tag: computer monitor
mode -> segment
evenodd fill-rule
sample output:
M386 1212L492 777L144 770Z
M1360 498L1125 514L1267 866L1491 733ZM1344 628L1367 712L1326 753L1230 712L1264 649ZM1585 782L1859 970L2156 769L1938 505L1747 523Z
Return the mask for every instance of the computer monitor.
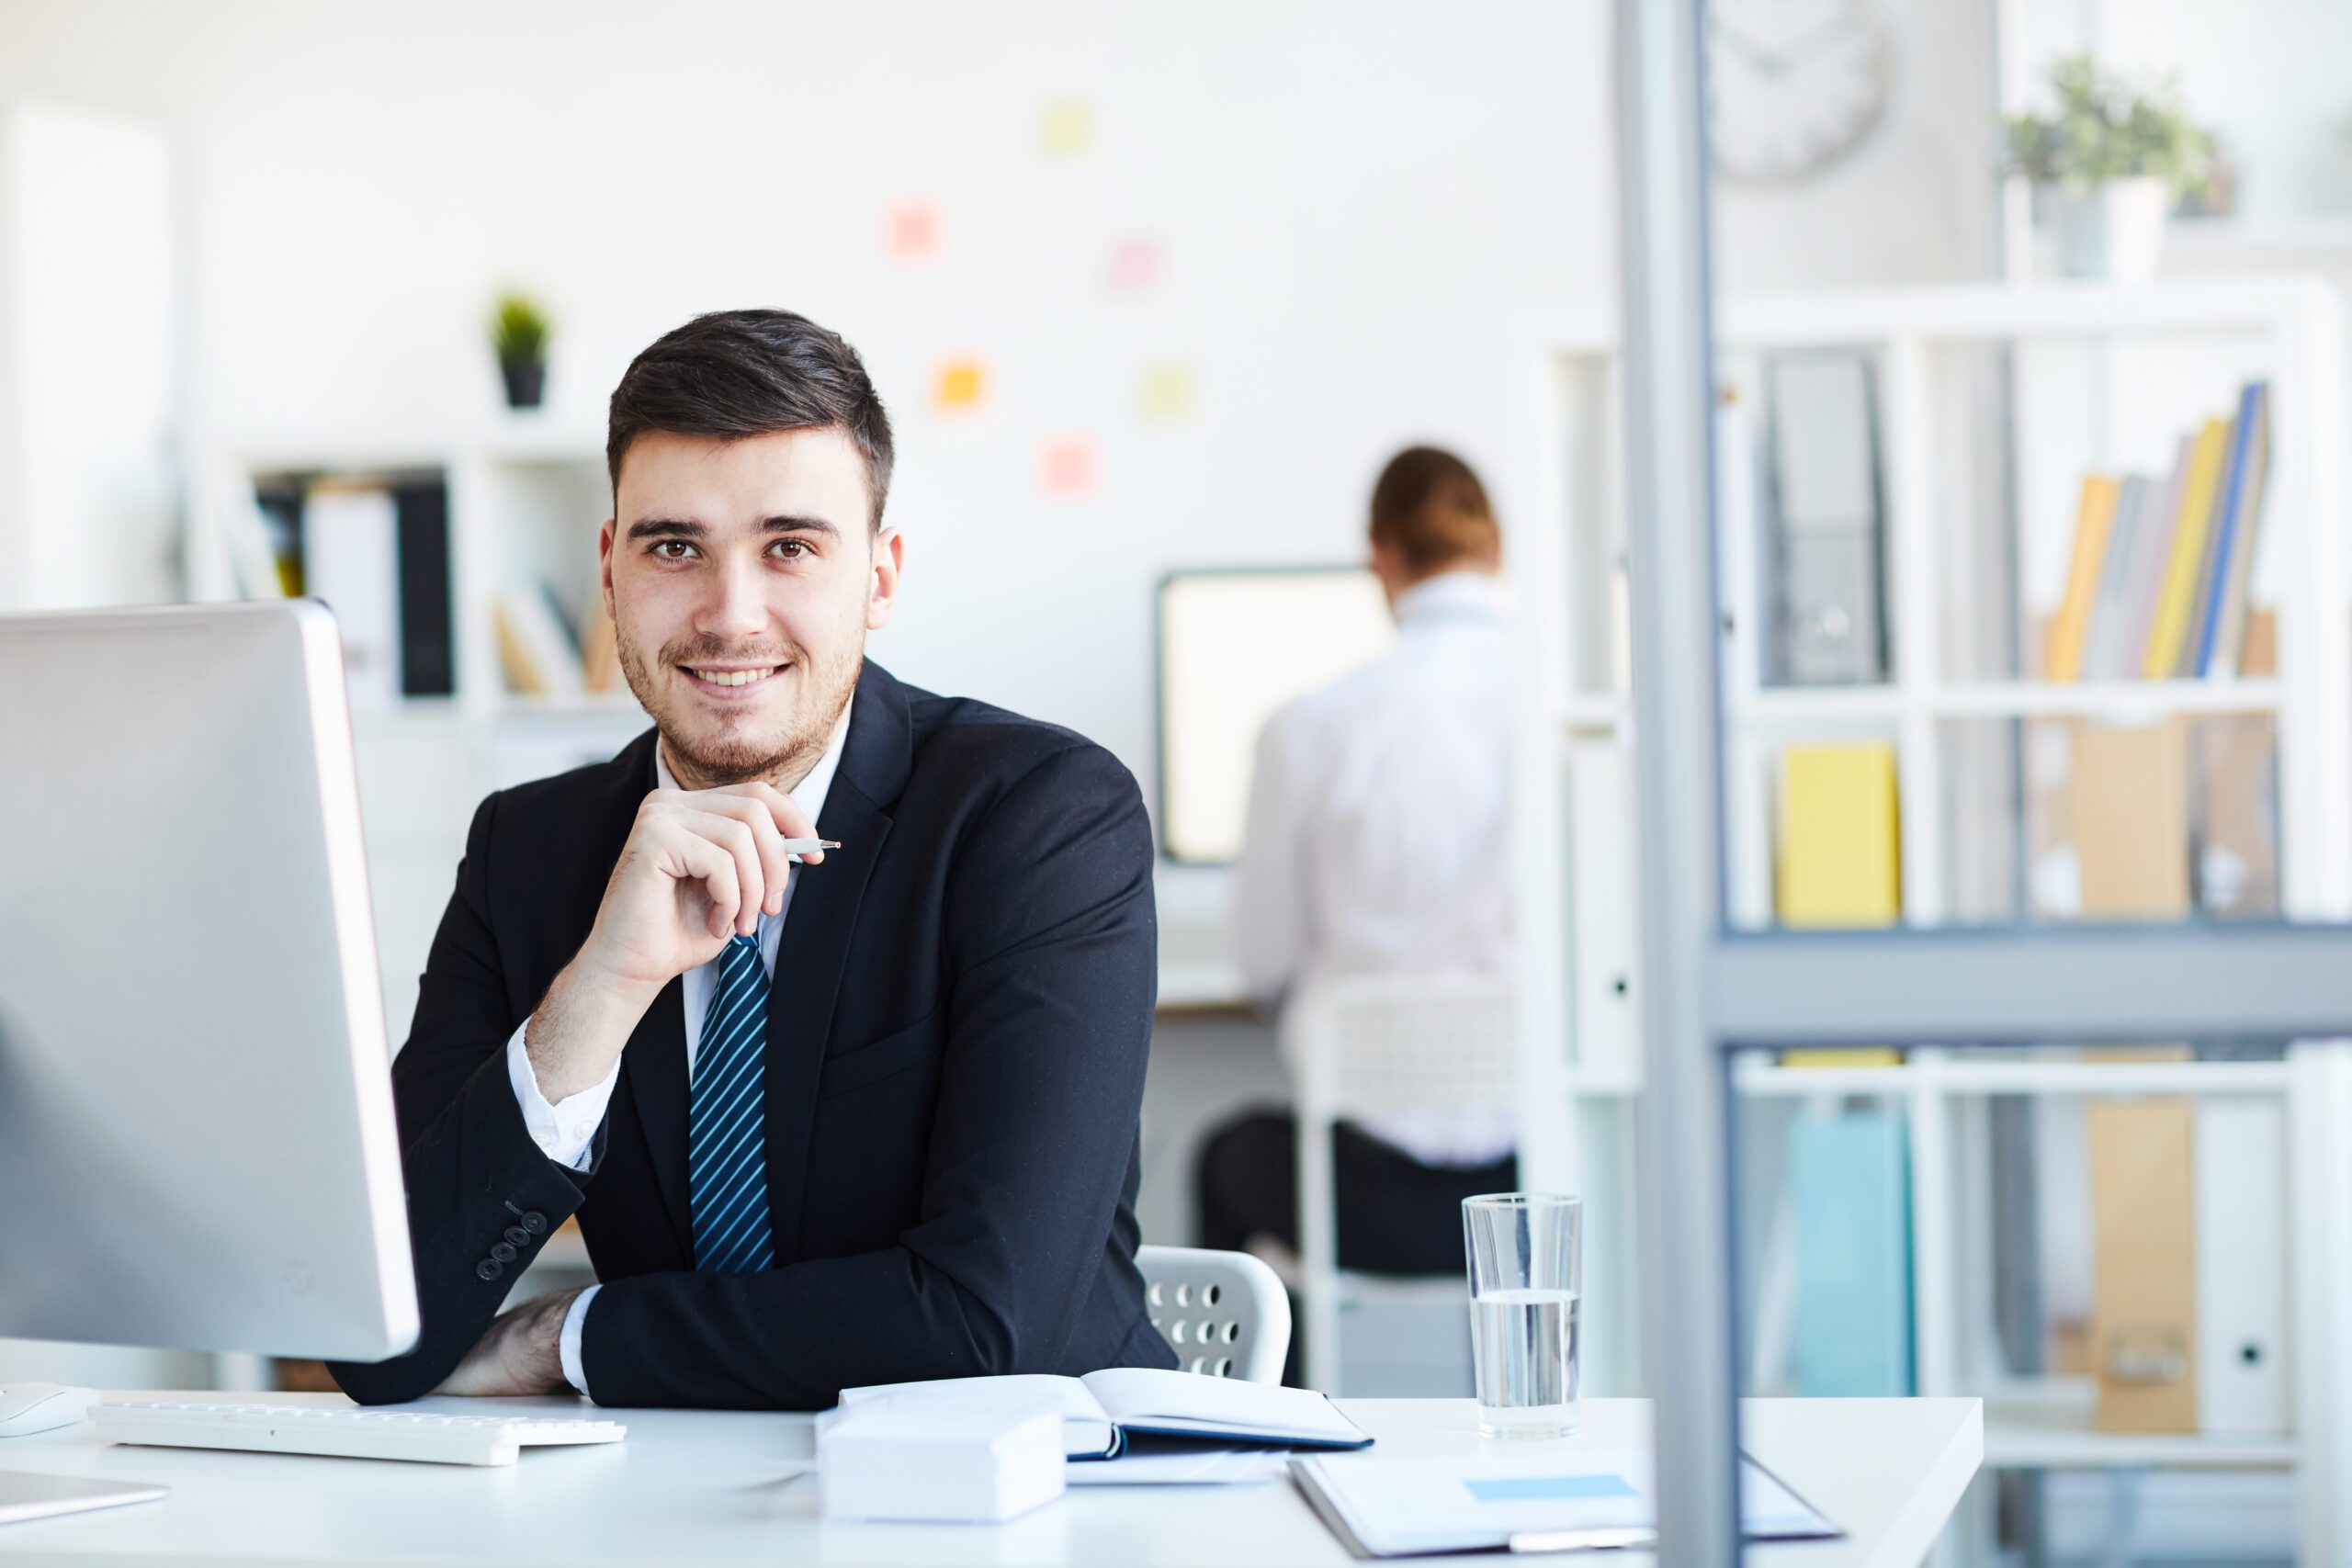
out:
M371 926L351 737L336 625L317 603L0 615L0 1336L378 1360L412 1348L419 1326Z
M1256 744L1265 722L1278 708L1378 657L1394 637L1393 622L1379 581L1369 570L1346 567L1180 571L1166 574L1159 583L1157 640L1159 807L1162 853L1171 861L1196 863L1230 863L1241 849Z

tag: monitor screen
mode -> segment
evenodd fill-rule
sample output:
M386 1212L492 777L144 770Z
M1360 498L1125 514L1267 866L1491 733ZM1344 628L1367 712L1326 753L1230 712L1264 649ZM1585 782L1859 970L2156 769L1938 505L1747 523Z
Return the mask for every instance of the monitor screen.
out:
M1365 569L1191 570L1168 574L1159 582L1158 614L1159 745L1162 851L1169 860L1216 864L1235 860L1241 847L1253 760L1260 731L1273 711L1379 656L1395 633L1379 581Z

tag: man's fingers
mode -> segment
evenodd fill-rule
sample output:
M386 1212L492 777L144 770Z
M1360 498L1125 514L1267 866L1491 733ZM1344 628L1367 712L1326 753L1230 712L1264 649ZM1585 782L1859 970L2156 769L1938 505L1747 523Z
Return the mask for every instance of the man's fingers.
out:
M713 843L734 861L741 902L732 922L737 934L755 935L759 917L764 908L768 890L765 863L752 824L728 812L695 808L678 811L674 818L690 832Z
M711 812L741 820L752 836L762 870L760 910L770 915L780 913L790 871L791 859L770 810L762 803L746 795L713 790L695 798L695 805Z
M814 818L791 796L763 783L753 782L733 786L718 793L738 795L765 806L782 838L819 838ZM821 863L823 852L812 851L800 855L801 860L809 863Z
M736 856L667 815L654 827L654 840L673 863L673 873L682 880L701 882L712 904L708 935L724 938L739 919L743 907Z

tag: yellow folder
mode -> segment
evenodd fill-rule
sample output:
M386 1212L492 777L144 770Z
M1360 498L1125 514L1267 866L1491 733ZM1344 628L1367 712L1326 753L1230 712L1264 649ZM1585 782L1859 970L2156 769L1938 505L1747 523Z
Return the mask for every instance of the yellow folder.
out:
M2061 609L2053 624L2044 659L2045 679L2070 682L2080 679L2085 648L2120 491L2120 481L2111 476L2095 475L2085 478L2079 502L2069 573Z
M2211 524L2216 492L2229 443L2230 421L2210 419L2199 433L2186 485L2143 670L2145 679L2168 679L2175 673L2191 626L2207 535Z

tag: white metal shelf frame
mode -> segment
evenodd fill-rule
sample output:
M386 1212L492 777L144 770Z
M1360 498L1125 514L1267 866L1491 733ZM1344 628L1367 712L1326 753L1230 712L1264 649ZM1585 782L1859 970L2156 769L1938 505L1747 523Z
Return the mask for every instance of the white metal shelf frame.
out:
M1945 923L1939 728L1957 719L2076 716L2143 723L2172 714L2274 713L2278 720L2282 902L2290 919L2338 921L2352 912L2352 574L2347 573L2342 301L2324 279L2283 276L2150 284L1965 285L1725 301L1717 319L1721 352L1845 344L1877 354L1883 423L1894 678L1883 687L1758 690L1751 659L1726 660L1726 811L1753 845L1769 845L1762 784L1770 750L1796 731L1889 734L1897 743L1906 925ZM2280 581L2278 677L2196 682L1943 681L1938 642L1930 356L1949 344L2213 333L2258 338L2273 387L2274 462L2264 545L2298 563ZM1523 1015L1526 1179L1631 1203L1557 1129L1639 1089L1629 1043L1605 1061L1588 1060L1576 1038L1569 886L1576 849L1566 839L1561 748L1572 739L1631 736L1628 702L1591 651L1612 599L1605 570L1622 538L1621 485L1611 465L1620 411L1614 333L1604 314L1586 311L1533 322L1516 346L1536 367L1527 437L1541 461L1514 494L1514 559L1522 623L1518 821L1523 848L1520 897ZM1954 1108L1986 1094L2281 1093L2290 1110L2290 1190L2309 1196L2345 1174L2337 1108L2350 1100L2340 1047L2297 1048L2285 1062L2120 1065L1980 1062L1924 1047L1898 1068L1782 1069L1744 1063L1735 1080L1741 1094L1871 1093L1901 1098L1911 1134L1919 1387L1923 1393L1957 1393L1973 1375L1956 1314ZM2303 1368L2297 1438L2265 1449L2266 1461L2294 1454L2315 1477L2334 1472L2352 1375L2334 1325L2352 1321L2352 1245L2335 1204L2296 1202L2290 1314ZM2017 1432L2010 1456L2064 1452L2070 1463L2191 1463L2200 1439L2136 1446L2037 1430ZM1730 909L1742 923L1768 923L1770 876L1732 867ZM2335 1523L2313 1483L2304 1489L2307 1542L2335 1540ZM1613 1327L1631 1340L1633 1322L1592 1324L1595 1348Z

